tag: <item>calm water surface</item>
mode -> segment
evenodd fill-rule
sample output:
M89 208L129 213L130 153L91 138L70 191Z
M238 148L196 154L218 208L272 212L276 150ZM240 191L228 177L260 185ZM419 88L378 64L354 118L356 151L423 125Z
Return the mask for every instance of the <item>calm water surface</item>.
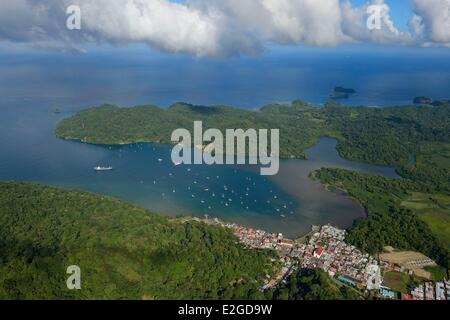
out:
M355 218L362 217L365 213L355 202L343 195L325 191L320 184L309 179L309 172L324 167L338 167L395 177L393 169L347 161L340 158L335 149L336 141L325 138L316 146L308 150L309 161L296 160L282 161L279 175L271 178L261 177L257 167L219 166L175 166L171 163L169 147L150 144L138 144L123 146L99 146L61 140L54 137L53 130L58 121L69 114L54 114L47 108L8 107L3 109L0 124L0 147L2 151L0 161L0 179L38 182L70 188L82 189L123 199L161 214L172 215L183 214L200 216L208 215L293 236L297 236L307 232L312 224L332 223L342 227L349 226ZM93 167L99 165L113 165L114 171L100 173L94 172Z
M143 50L116 50L114 55L109 52L81 55L0 52L0 179L30 181L86 190L117 197L162 214L172 215L181 214L203 216L204 214L294 236L302 235L314 224L332 223L342 227L348 227L355 218L362 217L365 213L355 202L343 195L325 191L319 183L308 179L309 172L324 167L339 167L396 178L394 169L347 161L339 157L335 149L336 141L326 138L308 151L309 161L295 160L283 161L279 175L269 179L260 176L256 168L225 166L172 166L170 159L170 151L167 147L148 144L109 147L90 145L56 139L53 130L58 121L84 108L108 102L126 106L151 103L167 106L177 101L184 101L201 104L229 104L245 108L256 108L268 102L288 101L299 98L319 104L325 102L333 86L340 85L354 88L359 92L348 104L387 105L407 103L414 97L420 95L443 98L450 92L450 60L445 54L428 52L423 56L407 51L383 53L339 51L328 55L321 50L303 50L297 55L287 51L262 57L222 60L200 60L179 56L164 58ZM115 168L113 172L95 173L92 168L97 165L110 165ZM62 114L53 114L50 109L57 106L63 110Z

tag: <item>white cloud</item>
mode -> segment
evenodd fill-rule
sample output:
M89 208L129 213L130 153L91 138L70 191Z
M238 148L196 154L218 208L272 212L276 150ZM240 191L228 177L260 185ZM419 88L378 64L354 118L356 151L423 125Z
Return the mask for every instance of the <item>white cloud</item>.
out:
M296 44L303 43L311 45L318 45L322 46L335 45L342 42L345 38L341 31L341 12L338 0L323 0L319 1L315 0L259 0L247 1L237 0L209 0L207 6L217 8L224 12L236 29L240 30L248 36L252 36L263 42L268 41L279 43ZM188 3L195 4L207 1L196 0L192 0Z
M390 7L382 0L372 0L364 5L356 8L351 5L349 1L345 1L342 5L343 24L342 24L343 32L355 41L385 44L408 44L412 42L410 34L399 31L396 26L390 15ZM367 8L374 5L378 6L380 11L380 16L381 28L372 30L367 27L367 21L369 17Z
M167 51L178 52L187 52L199 55L204 54L216 54L220 52L221 35L220 24L221 17L219 12L206 12L183 5L176 4L161 0L118 0L114 1L102 0L95 1L79 1L83 14L83 27L92 32L100 39L121 42L143 42Z
M164 50L176 52L187 52L198 55L210 55L240 53L250 53L259 49L267 42L272 42L285 44L336 45L342 42L344 38L340 26L341 22L339 0L254 0L250 1L234 0L191 0L183 4L177 4L162 0L119 0L113 1L103 0L91 1L79 0L85 15L83 19L88 29L109 40L145 42Z
M353 7L348 1L332 0L187 0L183 3L175 3L168 0L0 0L0 41L22 42L54 48L82 48L85 43L97 42L124 43L145 43L160 50L171 52L181 52L199 56L210 56L240 54L249 54L262 50L267 43L288 44L304 44L318 46L333 46L350 42L363 42L406 45L431 43L444 45L450 43L449 11L450 0L415 0L415 14L410 23L411 32L400 32L390 16L390 7L382 0L372 0L359 7ZM82 12L82 31L70 31L66 29L66 8L71 4L80 5ZM369 30L366 25L367 16L366 7L371 4L379 5L382 9L382 30Z
M410 23L410 27L415 36L425 41L425 44L435 44L450 45L450 0L414 0L414 10L415 14Z

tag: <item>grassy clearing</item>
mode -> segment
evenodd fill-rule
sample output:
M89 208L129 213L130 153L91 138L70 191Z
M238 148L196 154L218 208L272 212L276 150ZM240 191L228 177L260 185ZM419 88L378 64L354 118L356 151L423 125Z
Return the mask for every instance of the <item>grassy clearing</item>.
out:
M430 267L425 267L424 269L431 274L431 279L434 281L440 281L446 278L447 278L447 270L441 266L428 266Z
M432 231L445 246L450 250L450 196L441 194L412 193L410 197L402 202L402 206L406 207L414 211L423 221L427 223Z
M404 293L408 292L411 287L413 287L416 282L416 281L415 277L408 275L407 274L394 271L391 271L386 273L385 272L383 284L384 285L390 288L395 291Z

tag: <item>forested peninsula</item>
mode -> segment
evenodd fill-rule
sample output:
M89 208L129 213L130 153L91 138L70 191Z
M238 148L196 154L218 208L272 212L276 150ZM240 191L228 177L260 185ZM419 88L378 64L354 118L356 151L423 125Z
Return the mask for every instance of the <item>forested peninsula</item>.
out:
M264 106L258 111L243 110L226 106L196 106L183 103L179 103L165 109L154 106L140 106L129 108L121 108L111 105L106 105L81 111L59 123L54 131L59 138L78 140L86 143L99 144L128 144L142 142L149 142L171 144L171 134L175 129L182 128L192 130L194 121L203 121L204 128L217 128L221 130L232 128L279 128L281 154L282 158L306 158L304 151L318 142L320 138L326 136L336 138L339 142L337 148L342 157L351 160L356 160L395 167L404 178L430 182L438 188L449 190L450 172L450 102L444 103L438 107L428 106L400 106L387 108L347 107L331 102L324 107L317 107L301 101L295 101L290 104L277 104Z

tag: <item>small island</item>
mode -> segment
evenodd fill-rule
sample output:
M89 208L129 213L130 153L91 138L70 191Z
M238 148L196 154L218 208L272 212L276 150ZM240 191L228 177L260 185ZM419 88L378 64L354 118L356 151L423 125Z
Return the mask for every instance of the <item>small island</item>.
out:
M330 95L331 98L334 99L347 99L351 97L352 95L356 94L356 92L355 90L350 88L346 88L338 86L339 87L335 87L333 91Z
M439 107L447 105L450 103L450 100L435 100L431 98L420 96L422 97L417 97L413 99L414 104L428 106Z
M59 107L55 107L51 109L52 112L56 114L60 114L61 113L61 109Z
M415 104L432 105L434 101L433 99L426 97L417 97L413 99L414 104Z

